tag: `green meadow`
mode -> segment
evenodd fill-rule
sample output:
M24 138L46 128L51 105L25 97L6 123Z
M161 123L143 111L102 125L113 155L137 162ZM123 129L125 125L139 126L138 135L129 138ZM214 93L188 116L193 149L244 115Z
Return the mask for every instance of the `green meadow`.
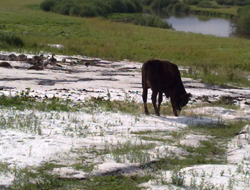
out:
M188 76L209 83L216 84L245 86L250 87L250 82L247 78L250 71L250 41L246 39L234 38L226 38L179 32L172 30L138 26L129 24L113 22L109 20L101 18L85 18L60 15L55 13L45 12L40 9L40 4L43 0L1 0L0 13L0 34L6 34L20 37L24 43L24 47L17 47L0 43L0 49L9 51L28 52L38 53L42 51L69 55L76 54L113 60L120 60L127 59L133 61L145 62L146 60L154 58L167 59L181 66L190 68L183 76ZM59 49L48 47L47 44L62 44L65 48Z

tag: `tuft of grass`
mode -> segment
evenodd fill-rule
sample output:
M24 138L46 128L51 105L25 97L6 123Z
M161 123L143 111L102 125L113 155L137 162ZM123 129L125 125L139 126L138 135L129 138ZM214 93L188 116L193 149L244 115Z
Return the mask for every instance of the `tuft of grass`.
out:
M149 169L153 172L168 170L178 171L183 168L195 165L212 164L219 164L224 163L226 162L225 155L225 150L221 144L211 144L211 142L204 142L202 146L196 148L184 146L182 146L183 149L188 151L190 153L186 155L182 155L182 157L178 157L173 155L146 163L139 166L143 169ZM179 183L180 185L181 181L175 181Z
M202 144L198 147L194 147L184 146L181 147L186 150L191 154L187 157L193 157L196 159L197 163L198 164L207 163L205 162L216 163L221 163L226 162L225 154L226 150L226 146L221 143L220 141L216 142L212 141L201 141L200 144Z
M0 118L0 129L15 129L19 130L23 132L28 132L35 133L39 135L41 135L42 132L41 127L41 120L35 115L31 113L32 114L28 114L16 113L18 114L13 114L8 116L7 118L1 115Z
M33 167L32 168L16 169L13 171L15 174L15 180L13 184L8 187L9 190L23 190L52 189L50 190L57 189L84 189L89 190L94 189L98 190L99 189L111 190L128 189L128 190L133 189L143 189L137 186L140 184L147 181L154 177L150 175L145 175L141 176L137 175L126 176L122 175L114 175L94 176L90 177L85 180L81 180L65 178L62 178L55 174L50 173L54 168L63 167L62 165L58 165L49 163L45 163L45 164L37 168Z
M109 99L107 100L102 97L96 97L98 98L92 97L92 98L83 104L88 107L94 107L92 108L100 107L104 109L105 111L118 112L118 111L131 114L134 115L139 115L141 112L142 104L137 103L134 101L124 100L126 101L116 101L118 100L110 101Z
M45 163L41 166L36 168L34 167L28 167L21 169L14 168L12 172L15 174L15 179L13 183L13 184L8 187L9 190L23 190L30 189L28 190L45 189L57 189L63 187L63 183L59 178L57 175L53 175L49 172L51 171L55 168L62 167L62 165L58 165L50 163Z
M1 162L0 163L0 173L8 173L10 170L10 164L9 163Z
M156 141L164 143L175 143L180 139L183 137L184 133L181 131L177 132L173 131L174 132L164 131L140 131L136 132L132 132L132 134L134 134L138 136L141 140L150 141ZM168 138L165 138L166 137Z
M216 69L212 66L204 65L200 68L195 66L188 69L190 70L186 72L182 72L182 76L185 77L189 77L195 79L201 79L201 83L202 82L215 85L230 86L249 86L250 83L248 79L248 72L243 72L243 70L248 69L248 65L242 66L245 64L240 64L240 67L244 66L244 69L239 69L239 65L235 65L235 68L233 69L229 67L217 67Z
M8 96L4 95L4 94L0 96L0 106L5 107L10 107L19 110L24 110L26 109L43 111L49 112L47 111L77 111L80 109L80 105L75 103L72 101L68 99L64 100L56 97L39 100L37 98L29 96L29 92L22 91L21 93L14 96Z
M217 138L224 139L230 139L237 135L241 130L248 122L239 121L239 122L224 123L220 123L207 125L189 126L189 130L190 129L198 133L204 134L206 135L213 136Z
M77 170L81 170L85 172L89 172L93 171L93 170L95 166L95 164L91 163L90 164L86 163L88 164L80 163L76 163L72 165L71 166L71 167Z
M96 108L100 107L106 111L109 111L117 113L117 112L121 112L131 114L137 116L144 112L143 107L143 103L138 103L133 100L130 100L126 98L124 101L117 101L119 100L110 101L110 99L106 99L103 97L96 97L98 98L92 97L91 99L83 103L85 107L92 107L93 109ZM172 107L170 103L169 102L167 103L162 103L161 106L161 114L164 115L173 115ZM149 101L148 104L148 108L151 114L155 114L153 106L151 101Z
M154 172L168 170L178 170L182 168L188 167L193 165L204 164L218 164L222 162L217 160L211 159L205 159L207 158L203 156L205 155L192 155L190 156L185 156L184 158L180 158L175 156L165 157L167 158L161 158L157 160L150 162L146 163L143 165L141 165L141 168L144 169L151 169L153 173Z
M125 143L119 143L115 146L109 147L110 146L106 146L105 151L113 157L116 162L121 163L125 163L128 161L131 163L145 163L149 161L150 159L150 154L146 151L155 147L155 144L153 143L148 143L142 144L144 143L138 144L134 144L130 141L129 141Z
M237 134L242 128L242 127L246 125L246 122L235 122L237 123L221 124L222 123L208 125L196 126L191 126L187 129L190 133L190 130L199 134L203 134L205 135L212 136L210 140L201 141L199 147L194 147L179 145L179 147L187 151L189 153L186 155L182 155L182 158L174 156L170 156L165 158L158 159L158 160L146 163L141 165L142 169L151 169L155 172L162 170L172 170L177 171L182 168L194 165L205 164L219 164L227 162L225 156L227 142ZM147 131L143 132L139 132L135 134L141 135L145 135L149 136L155 133L151 131ZM179 184L180 181L174 181Z
M84 181L83 185L84 189L88 189L105 190L118 190L122 189L127 190L138 190L143 188L138 187L138 183L139 184L147 181L152 177L148 176L141 177L137 175L133 176L127 176L129 177L122 175L116 175L114 176L99 176L88 179L85 181Z

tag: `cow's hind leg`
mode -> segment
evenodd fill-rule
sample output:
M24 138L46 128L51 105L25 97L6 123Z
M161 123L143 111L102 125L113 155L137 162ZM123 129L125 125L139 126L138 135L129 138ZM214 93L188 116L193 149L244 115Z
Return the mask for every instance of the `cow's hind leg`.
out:
M156 99L158 92L154 92L153 90L152 95L152 99L151 97L153 105L155 112L155 113L158 117L160 115L158 109L156 105Z
M143 88L143 93L142 97L143 95L144 108L145 114L149 115L149 112L147 106L147 99L148 89L147 88Z
M160 107L162 100L163 93L161 92L159 92L158 101L158 111L160 114Z

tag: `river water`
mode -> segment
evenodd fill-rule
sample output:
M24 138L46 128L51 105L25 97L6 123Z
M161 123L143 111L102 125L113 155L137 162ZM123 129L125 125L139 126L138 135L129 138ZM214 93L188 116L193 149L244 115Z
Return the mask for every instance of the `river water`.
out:
M181 31L188 32L198 33L206 35L214 35L220 37L234 37L233 33L233 29L231 25L229 20L221 18L213 18L205 17L191 16L179 17L175 16L171 16L168 18L162 19L164 20L171 24L173 28L177 31Z

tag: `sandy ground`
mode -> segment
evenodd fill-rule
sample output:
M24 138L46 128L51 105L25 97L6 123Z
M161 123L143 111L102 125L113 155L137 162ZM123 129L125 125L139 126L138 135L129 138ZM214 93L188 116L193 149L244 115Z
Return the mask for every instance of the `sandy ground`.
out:
M193 97L188 106L190 110L190 116L162 116L158 117L154 115L146 116L143 113L139 116L120 113L99 112L94 114L79 112L70 113L62 112L58 113L54 112L47 113L34 110L19 111L12 109L0 108L0 115L2 120L14 120L11 126L2 126L0 132L0 162L9 164L11 168L23 168L29 166L38 166L46 162L53 162L65 164L70 167L59 168L53 172L66 176L84 178L91 174L76 170L69 166L77 162L82 150L101 149L107 146L115 146L128 141L133 144L148 143L143 141L138 141L137 136L132 132L141 131L178 131L191 125L204 124L221 121L240 120L250 120L250 109L249 88L222 88L205 84L183 77L183 82L187 92L192 93ZM27 88L31 89L30 95L43 98L50 97L70 98L74 101L83 101L92 97L102 97L107 98L109 92L112 100L132 100L142 103L141 92L142 94L140 69L142 64L126 60L117 62L111 62L103 60L77 56L72 57L64 56L56 56L58 62L65 58L67 63L60 63L62 67L50 66L43 70L28 70L30 64L18 61L8 61L14 68L0 68L0 94L14 95ZM185 179L185 186L192 188L193 183L209 188L228 189L250 189L250 175L247 173L250 155L249 126L245 126L244 133L235 137L228 145L228 165L200 165L182 169L182 175ZM129 172L133 172L140 161L131 163L128 158L124 158L123 162L119 162L111 155L106 155L102 157L97 157L90 153L84 153L89 163L94 163L95 167L91 175L95 175L119 169ZM151 160L172 155L182 155L187 153L176 146L159 143L155 148L149 151ZM223 97L230 97L230 101L239 106L238 110L209 106L209 102L218 101ZM209 138L205 136L191 134L187 134L180 143L190 146L197 146L201 140ZM10 172L0 172L0 187L5 187L12 183L15 176ZM142 185L149 189L175 189L175 186L166 186L150 181ZM162 171L160 177L167 181L171 179L172 171ZM26 125L30 121L39 126L39 132L33 127L22 129L20 123ZM88 67L84 64L70 65L71 60L83 60L91 63ZM203 101L204 107L192 109L192 106ZM150 94L147 102L151 103ZM8 55L5 51L0 53Z

